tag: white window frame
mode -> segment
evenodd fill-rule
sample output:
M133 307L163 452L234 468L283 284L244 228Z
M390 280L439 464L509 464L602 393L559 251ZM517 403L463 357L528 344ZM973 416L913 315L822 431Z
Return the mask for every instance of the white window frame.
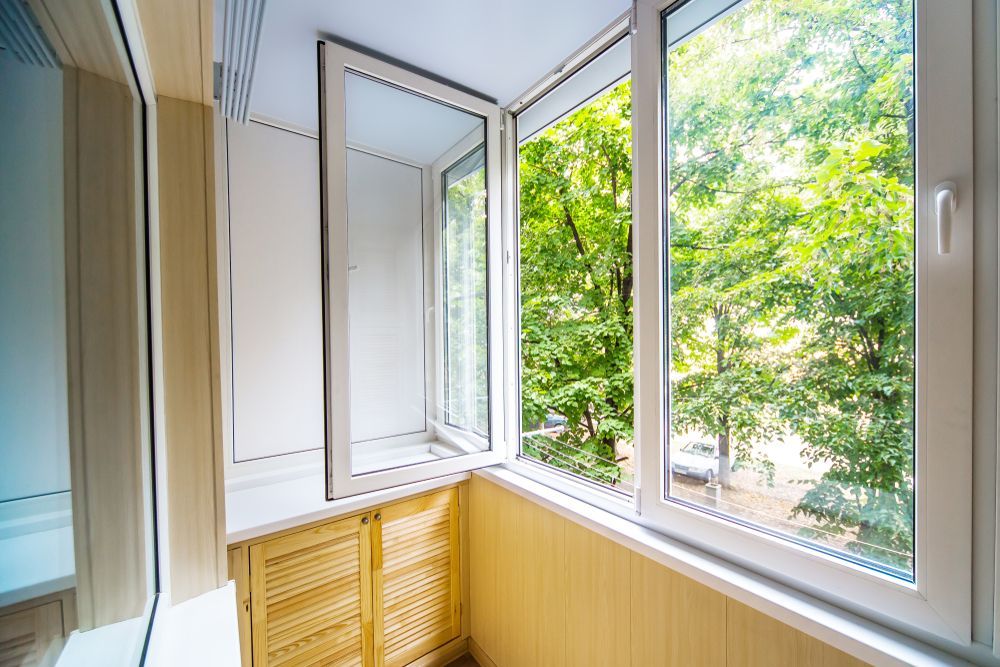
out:
M506 466L520 474L614 514L633 520L638 516L639 483L639 449L635 448L633 458L635 468L634 493L630 494L522 455L521 425L520 270L518 141L517 115L526 110L612 48L621 40L630 37L631 13L627 12L614 21L518 98L516 103L505 109L504 136L504 241L506 245L505 300L507 403L510 407L507 417L507 430L511 435Z
M502 297L501 190L501 109L496 105L442 83L327 40L319 44L321 187L322 192L324 311L327 499L332 500L497 464L506 458L503 381L503 345L499 335L503 316ZM350 366L349 343L347 201L345 74L348 70L485 118L488 241L487 246L489 341L490 439L489 450L356 475L352 474L350 423ZM435 215L430 224L440 225L440 215ZM425 207L425 226L430 207ZM434 261L435 270L441 266L439 260ZM441 366L439 353L434 364Z
M805 546L664 499L667 465L664 359L665 295L662 288L665 240L663 134L663 102L661 87L661 13L676 4L674 0L637 0L633 44L633 222L635 226L636 444L640 457L642 523L695 546L856 613L905 630L968 646L971 638L971 584L972 228L972 106L971 3L915 0L917 112L917 312L915 584L910 584ZM958 183L959 210L955 211L951 255L937 255L932 195L935 185L946 180Z
M520 380L516 115L619 39L622 21L616 21L505 110L504 158L506 272L505 310L509 455L506 467L547 486L854 613L918 637L968 646L971 640L972 482L972 103L971 2L940 3L933 0L914 0L918 136L917 161L917 421L915 425L915 583L911 584L810 547L665 499L668 464L664 372L665 295L662 288L665 243L663 137L661 81L661 14L684 0L637 0L632 17L633 171L635 386L635 503L627 502L574 475L520 457ZM937 256L932 195L935 184L949 180L958 183L959 208L954 215L951 255ZM737 2L718 0L722 9Z

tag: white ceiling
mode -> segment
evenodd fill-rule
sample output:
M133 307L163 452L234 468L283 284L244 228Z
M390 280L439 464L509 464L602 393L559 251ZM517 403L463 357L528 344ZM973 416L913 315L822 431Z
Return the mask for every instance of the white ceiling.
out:
M478 129L479 137L484 137L484 119L466 112L348 71L345 80L346 136L348 145L370 149L420 165L430 165L469 134Z
M627 0L268 0L264 17L250 111L315 131L317 126L316 40L330 36L345 39L470 88L506 105L630 7ZM216 23L216 60L220 53L221 20Z

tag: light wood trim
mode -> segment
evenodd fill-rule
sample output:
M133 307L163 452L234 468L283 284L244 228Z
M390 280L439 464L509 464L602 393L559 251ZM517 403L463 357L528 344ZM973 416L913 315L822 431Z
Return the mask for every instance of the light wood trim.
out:
M145 314L140 312L145 281L139 270L142 259L136 256L143 216L136 194L136 147L137 109L127 86L91 73L66 66L64 73L65 132L64 139L66 235L67 326L71 486L80 628L85 630L141 615L150 592L148 587L143 484L143 448L148 442L144 429L145 387L143 333Z
M406 667L445 667L454 661L469 653L469 641L468 637L459 637L413 661L409 663Z
M481 665L516 667L521 665L572 666L584 665L681 666L691 665L856 667L865 663L615 543L481 477L473 476L470 487L471 501L470 529L472 622L470 652Z
M216 317L213 312L214 272L215 206L212 185L212 109L203 105L160 96L157 105L157 129L161 312L164 325L162 333L165 443L170 575L167 579L174 604L218 587L225 581L224 494L220 429L218 422L219 388Z
M235 582L237 602L237 615L240 646L241 660L243 667L251 667L252 663L251 645L250 580L250 566L248 548L241 546L228 549L227 553L228 573L229 578Z
M468 638L471 634L471 605L470 588L471 578L470 555L469 520L470 496L468 483L464 483L458 486L459 537L460 551L459 555L460 563L460 577L461 599L460 607L461 627L461 636Z
M154 84L157 94L209 106L213 103L212 76L213 0L136 0L153 74Z
M28 0L29 5L46 35L63 64L126 85L130 82L131 76L121 40L118 36L115 16L111 12L110 4L99 0Z
M371 532L371 580L372 584L369 608L369 614L365 621L363 631L371 634L373 650L372 656L373 660L372 664L378 667L384 667L384 626L383 622L384 592L383 554L382 533L382 517L380 512L373 511L368 514L375 523ZM379 520L375 519L375 514L379 514Z
M381 556L375 559L373 545L380 536L375 536L371 526L374 513L370 511L366 516L368 523L362 524L363 536L361 551L361 612L363 647L363 662L365 666L376 665L381 651L376 649L374 624L374 584L376 577L381 575ZM379 545L379 553L381 553L381 545Z
M497 667L496 663L486 654L473 637L469 637L469 653L481 667Z

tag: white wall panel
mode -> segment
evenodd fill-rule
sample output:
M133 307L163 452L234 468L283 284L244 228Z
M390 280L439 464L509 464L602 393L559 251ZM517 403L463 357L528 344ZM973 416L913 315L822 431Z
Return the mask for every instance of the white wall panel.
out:
M350 276L349 299L350 316L351 442L360 442L425 431L425 373L422 182L420 169L384 158L350 149L347 156L347 185Z
M0 314L0 440L0 502L69 490L64 216L63 183L63 86L61 71L17 63L13 57L0 57L0 92L19 103L0 105Z
M233 445L234 463L324 448L324 430L319 153L318 140L254 122L244 126L228 122L228 143L233 416Z

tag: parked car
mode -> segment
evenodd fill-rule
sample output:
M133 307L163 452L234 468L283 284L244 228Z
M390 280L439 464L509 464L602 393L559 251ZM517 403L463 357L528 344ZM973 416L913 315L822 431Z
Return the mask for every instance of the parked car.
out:
M708 483L713 482L719 475L719 458L718 445L704 442L692 442L682 447L679 451L671 453L671 472L702 480Z
M543 425L543 429L550 429L562 427L563 429L566 425L568 420L565 416L553 414L549 414Z

